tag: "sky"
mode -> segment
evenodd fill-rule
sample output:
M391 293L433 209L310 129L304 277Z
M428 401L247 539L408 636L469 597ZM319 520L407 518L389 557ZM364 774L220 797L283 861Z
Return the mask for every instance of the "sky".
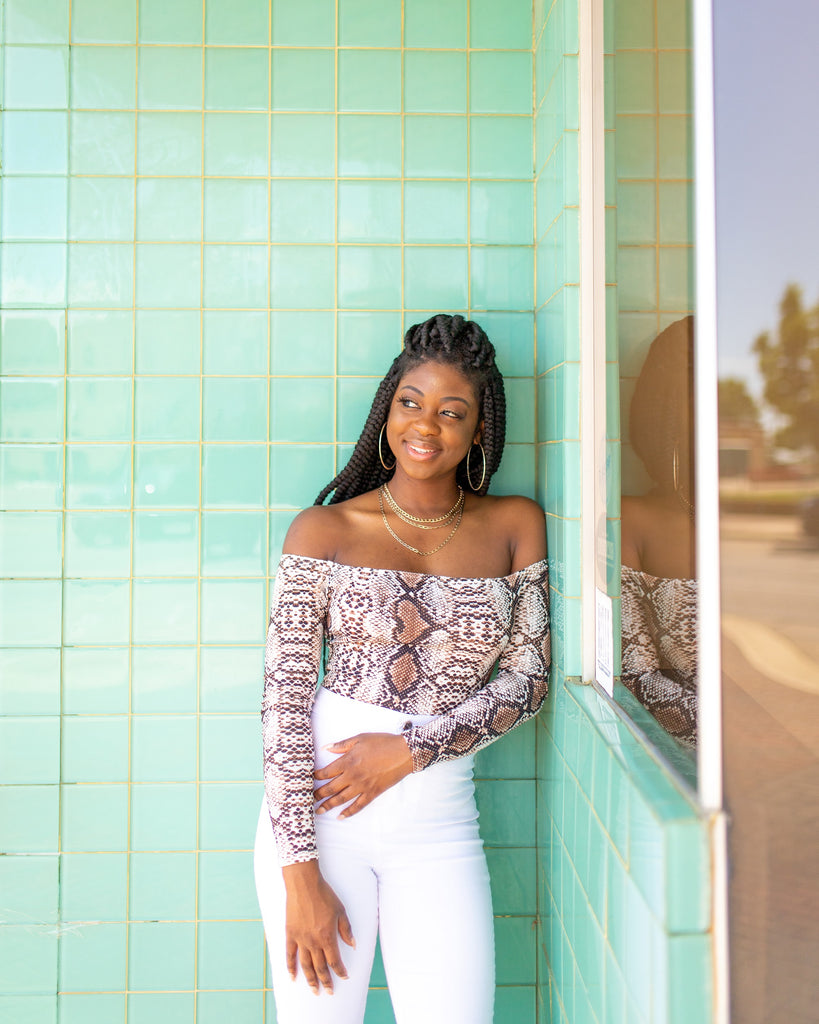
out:
M720 376L743 376L754 394L760 394L761 385L751 347L757 334L776 327L779 301L788 282L802 285L806 304L813 305L819 301L819 55L819 2L815 0L714 0L718 313Z

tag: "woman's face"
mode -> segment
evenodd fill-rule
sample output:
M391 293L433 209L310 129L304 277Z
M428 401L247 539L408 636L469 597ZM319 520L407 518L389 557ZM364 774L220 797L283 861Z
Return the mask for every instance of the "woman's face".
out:
M410 476L429 478L452 473L473 444L480 439L479 404L471 383L458 369L450 365L428 360L408 371L399 382L390 409L386 431L387 439L399 466Z

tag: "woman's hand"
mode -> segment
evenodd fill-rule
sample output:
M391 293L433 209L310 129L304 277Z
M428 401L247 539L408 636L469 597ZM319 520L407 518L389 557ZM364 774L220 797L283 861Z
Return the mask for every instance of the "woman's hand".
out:
M328 745L325 749L342 755L327 766L313 773L316 780L331 780L316 790L314 796L317 801L325 800L317 810L318 815L338 805L355 801L338 816L343 819L357 813L379 795L412 772L412 757L407 743L402 736L388 733L365 733Z
M355 943L350 923L342 903L320 873L317 860L287 866L282 869L286 891L286 963L291 979L295 980L298 962L311 989L318 995L320 982L329 993L333 992L332 970L339 978L346 979L348 975L339 951L338 936L354 949Z

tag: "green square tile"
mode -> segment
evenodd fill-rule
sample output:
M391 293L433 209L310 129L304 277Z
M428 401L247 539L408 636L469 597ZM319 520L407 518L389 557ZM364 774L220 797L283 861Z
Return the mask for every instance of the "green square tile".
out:
M532 86L533 72L531 52L518 53L497 51L471 52L469 69L470 81L470 112L478 114L532 114Z
M634 0L629 4L619 4L614 6L615 45L618 49L652 49L655 45L655 5L654 0Z
M401 242L401 186L399 182L370 181L351 181L338 183L338 238L340 242Z
M377 382L371 378L348 377L338 379L337 385L338 403L338 433L341 440L354 444L360 435L372 405Z
M270 119L271 148L270 153L270 171L271 175L318 176L332 176L335 172L335 116L326 114L273 114Z
M63 989L86 991L101 991L125 988L125 924L106 924L101 922L75 931L71 930L60 937L59 960L59 986Z
M64 715L93 714L123 714L129 711L129 659L127 648L66 648L63 653L63 710Z
M124 921L127 914L127 893L128 871L127 856L121 853L62 854L60 869L60 914L62 921Z
M197 580L152 580L135 580L133 584L133 642L140 644L195 643L197 638Z
M129 586L127 582L66 581L63 593L64 622L62 639L69 644L116 644L128 642Z
M11 577L31 576L36 577L54 577L62 574L62 525L60 512L48 512L22 513L6 512L0 515L0 576Z
M200 854L198 879L199 893L199 917L206 920L217 919L254 918L258 916L258 905L253 878L252 852L204 852Z
M65 716L62 733L62 781L67 783L110 782L125 782L128 778L128 719L126 715L84 716Z
M467 62L465 53L449 52L411 51L406 54L404 64L404 108L407 112L424 113L465 113L467 94Z
M638 245L656 242L657 227L656 207L656 189L654 184L627 182L621 182L618 187L616 220L618 244Z
M338 250L338 287L339 305L346 308L373 309L395 309L401 306L401 250L396 246L351 246Z
M671 244L686 245L694 242L693 207L693 187L687 183L660 183L658 187L659 193L659 240L661 244Z
M264 794L260 783L202 783L200 787L200 849L205 850L247 850L252 849L260 805Z
M60 993L57 998L60 1024L103 1024L107 1021L124 1019L126 1011L126 997L124 993Z
M470 0L470 44L472 48L487 49L532 49L532 5L523 0L512 0L501 7L491 0Z
M136 784L131 787L131 849L136 850L190 850L196 848L197 788L195 784Z
M203 305L212 308L236 307L249 308L267 307L268 303L268 251L265 245L206 245L204 249L204 284Z
M490 849L486 853L490 874L494 912L499 915L526 914L530 915L536 913L536 851L532 849Z
M236 991L212 992L202 991L197 994L197 1021L201 1024L218 1024L225 1020L230 1020L236 1024L252 1024L261 1019L264 1012L264 991Z
M204 239L211 242L218 241L267 241L268 186L266 181L245 181L226 178L206 181L204 192Z
M76 43L136 43L136 0L126 0L114 6L104 0L72 0L71 17L71 42Z
M222 47L215 49L210 48L205 51L205 86L204 105L207 110L263 111L268 109L269 72L268 49L258 49Z
M654 178L657 168L657 120L650 116L617 117L615 138L616 154L616 172L619 177L630 178Z
M271 511L269 515L269 575L274 576L278 570L278 566L285 538L293 518L292 509L280 511ZM310 495L305 507L312 504L317 490ZM346 446L348 452L352 446ZM323 484L329 481L322 481Z
M62 0L7 0L5 7L5 15L4 32L6 40L11 43L67 43L69 36L69 13Z
M368 992L364 1020L364 1024L393 1024L394 1018L389 992L384 988L380 989L370 988Z
M21 311L0 312L0 374L36 374L63 373L65 366L65 314L58 311Z
M0 714L7 715L42 714L58 714L60 710L59 691L59 650L39 649L19 649L7 648L0 651Z
M132 712L136 714L163 713L185 714L195 712L197 683L196 647L137 647L133 649L132 670Z
M156 445L138 444L134 450L134 504L138 507L197 507L199 503L199 480L200 472L198 444L180 445Z
M138 310L136 314L135 324L136 342L135 367L137 374L198 374L200 369L200 315L198 311L157 310Z
M130 544L131 540L130 515L126 512L90 512L70 511L66 513L65 532L65 576L70 577L126 577L130 575Z
M333 46L336 41L336 12L334 0L305 0L298 4L277 4L272 7L271 41L274 46Z
M203 373L224 375L237 374L266 374L268 366L268 316L266 311L206 311L203 316Z
M138 377L135 382L135 435L139 441L197 441L200 434L200 379L196 377L157 376L157 377Z
M523 1022L536 1020L536 988L532 986L503 986L496 989L495 1000L495 1012L497 1020L519 1021Z
M472 283L471 304L474 309L525 310L533 307L534 297L532 247L492 247L473 247L471 265Z
M0 790L0 845L6 854L19 853L33 854L56 851L59 843L59 791L57 786L3 786Z
M412 243L466 243L468 234L468 195L466 182L408 181L404 183L404 241Z
M654 247L638 248L619 247L617 258L618 301L621 311L644 311L656 308L657 298L657 284L655 251Z
M658 5L657 18L658 48L663 49L685 49L690 48L692 27L691 22L691 10L685 0L665 0Z
M405 147L404 152L404 173L406 177L437 178L461 178L467 175L467 129L466 118L437 116L414 115L404 118Z
M160 0L139 0L139 42L144 43L158 43L162 44L183 43L202 43L202 7L199 0L175 0L175 4L169 5Z
M133 173L135 157L134 113L119 113L100 111L72 112L70 127L70 166L73 174L124 174Z
M326 442L334 439L334 402L333 398L334 382L333 378L291 378L272 379L270 386L271 440L297 442Z
M536 971L536 936L533 917L502 917L495 920L495 942L496 976L498 984L528 985L534 983Z
M6 174L67 174L68 138L68 115L64 112L47 112L12 111L4 113L3 128L4 169Z
M131 445L66 445L66 505L70 508L126 508L130 505L131 485Z
M29 925L5 925L0 932L0 988L4 993L17 995L53 993L56 989L57 977L57 935L55 929L33 928Z
M144 244L136 246L136 301L140 307L198 307L200 303L201 251L200 245L166 244Z
M102 307L131 307L133 302L134 258L132 244L75 243L69 247L68 260L68 303L73 306Z
M203 439L209 441L265 441L267 437L267 394L266 381L262 379L244 379L224 377L210 377L203 381Z
M0 785L29 785L55 783L59 781L59 765L60 735L57 718L53 716L10 717L0 721Z
M260 580L203 580L201 586L201 642L207 644L225 644L229 643L248 644L258 643L264 635L266 620L265 583Z
M61 243L36 242L32 243L3 243L0 247L2 251L3 278L0 282L0 303L7 308L24 308L34 306L60 306L65 304L66 282L66 245Z
M186 1024L193 1019L195 1008L195 997L193 992L172 992L168 993L128 993L128 1020L133 1024L153 1024L160 1019L164 1024Z
M70 377L67 386L67 425L68 439L72 441L121 441L130 439L132 427L131 396L131 381L127 379L95 377L90 378Z
M332 309L336 306L335 293L336 255L333 246L315 246L275 245L270 248L271 288L270 307L282 309Z
M399 112L401 108L401 55L398 50L339 50L338 61L338 96L339 110L350 111L366 111Z
M76 46L71 49L71 109L118 109L133 110L136 104L136 47Z
M129 925L128 958L129 988L134 991L147 990L152 991L192 989L194 984L195 938L195 927L194 923L172 922L139 922Z
M103 784L65 785L61 787L61 849L67 852L122 851L128 848L128 786L108 783Z
M62 240L66 238L67 209L66 179L54 177L6 178L4 182L4 202L2 212L2 240L7 241L37 241Z
M477 786L477 801L481 816L481 834L487 844L495 846L533 846L535 839L535 796L534 783L529 781L484 780Z
M535 739L536 723L531 720L482 750L477 754L475 773L477 778L535 778Z
M615 91L618 114L648 114L656 112L656 97L655 58L654 53L638 52L626 52L617 54L615 66Z
M72 374L119 373L131 373L133 365L133 313L129 311L117 311L107 310L99 312L71 310L68 315L68 372Z
M333 242L335 238L335 184L331 181L309 180L278 180L270 183L270 237L273 242ZM266 206L261 225L266 237Z
M178 716L165 715L161 716L136 716L131 719L131 777L133 782L183 782L195 780L197 775L196 762L197 728L196 717L192 715Z
M0 646L54 646L60 643L61 614L59 581L29 580L1 580L0 585Z
M198 923L197 961L198 982L202 987L206 984L225 989L249 989L260 984L262 971L259 954L263 947L263 933L260 921L207 921Z
M334 318L331 312L301 312L280 311L271 313L270 327L271 333L271 373L284 375L333 374L335 367Z
M277 444L270 447L270 505L288 508L304 508L313 503L318 493L335 476L334 461L334 447L330 445L289 445Z
M658 299L660 308L685 313L693 308L693 298L694 276L693 263L694 255L693 248L680 246L661 248L659 254L659 280Z
M532 313L484 312L476 316L479 322L490 338L496 350L497 362L504 374L510 376L533 376L535 347L534 330L534 321Z
M268 3L264 0L243 0L242 5L237 5L228 0L208 0L205 12L205 42L209 44L235 44L268 46L269 40Z
M144 177L137 180L136 193L137 212L136 217L136 236L139 241L178 241L199 242L202 234L202 183L196 180L177 178L156 178Z
M693 176L693 150L692 119L687 117L667 116L658 119L659 173L661 177L676 178L689 178Z
M196 855L191 852L133 852L130 858L129 885L129 920L136 921L177 920L193 919L196 915Z
M400 314L391 312L368 312L340 311L338 315L338 372L342 374L383 374L391 362L399 354L402 335L402 330Z
M134 189L131 180L120 178L84 178L74 177L70 179L68 214L68 238L72 240L93 241L127 241L134 237Z
M213 444L203 446L202 482L203 486L203 506L211 508L264 508L266 504L266 474L267 448L263 445L245 445Z
M329 49L306 49L272 50L272 65L271 83L272 92L271 109L277 111L327 111L335 109L335 66L334 51Z
M470 238L473 243L533 244L533 189L529 182L481 182L472 183L470 199Z
M444 5L435 0L405 0L405 12L404 45L408 47L435 48L464 48L467 44L467 0L454 0Z
M413 246L404 250L404 304L409 309L464 309L469 305L468 292L468 282L469 272L467 248L458 246L436 247Z
M361 176L398 177L401 173L401 117L396 115L368 115L340 114L338 118L338 176Z
M261 735L257 714L245 715L211 715L202 717L200 727L200 779L213 782L228 781L256 781L259 776L259 766L261 754ZM232 917L240 916L234 913Z
M691 114L693 109L691 58L690 52L683 51L679 52L661 52L658 56L658 87L659 111L663 114Z
M205 175L243 176L266 175L268 170L269 150L269 121L266 113L209 112L204 115L204 171Z
M260 674L263 666L263 651L258 648L209 648L201 648L200 661L200 711L205 712L232 711L250 711L257 706ZM221 916L201 913L201 916Z
M260 512L241 511L237 512L214 511L202 513L202 574L208 576L253 576L265 574L266 554L266 516Z
M167 113L140 113L137 117L137 172L141 175L199 175L202 171L202 114L171 112Z
M471 176L479 178L531 178L533 166L532 143L533 122L530 117L486 117L472 116L470 126L469 158Z
M203 101L202 74L202 50L195 47L175 47L167 46L159 48L146 47L140 48L138 75L138 107L143 110L192 110L201 109Z
M344 46L401 47L402 19L402 7L401 0L388 0L376 6L365 0L339 0L338 8L339 44Z

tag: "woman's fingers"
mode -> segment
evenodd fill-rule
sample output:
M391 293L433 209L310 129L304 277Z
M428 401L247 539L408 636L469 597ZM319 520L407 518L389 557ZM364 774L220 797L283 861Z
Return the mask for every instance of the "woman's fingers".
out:
M340 819L349 817L359 812L370 803L374 796L365 796L364 794L360 794L351 805L339 814Z
M319 949L312 952L312 959L315 975L328 993L332 994L333 990L333 982L324 949ZM316 986L313 991L318 991Z
M303 946L299 948L299 962L306 981L315 994L318 994L319 988L318 976L314 967L313 958L309 950Z
M298 946L295 941L288 938L286 945L286 962L288 972L292 981L296 979Z
M357 795L355 791L352 791L348 788L345 789L333 795L328 798L316 808L316 814L321 814L333 808L349 802Z
M355 941L349 919L345 911L342 911L339 916L338 929L342 939L345 943L355 949Z

